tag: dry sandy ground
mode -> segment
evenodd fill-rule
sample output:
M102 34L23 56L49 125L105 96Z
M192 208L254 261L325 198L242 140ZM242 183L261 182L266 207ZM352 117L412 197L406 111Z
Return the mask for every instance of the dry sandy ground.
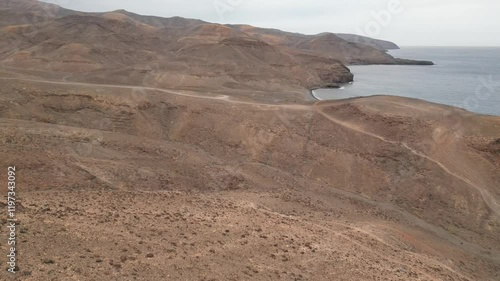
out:
M20 228L18 280L500 280L500 174L500 118L477 115L453 108L410 99L385 96L341 101L285 103L261 96L254 101L223 94L83 84L46 83L24 80L0 79L0 157L2 196L6 193L5 174L8 165L17 165ZM2 227L0 250L2 258L7 254L6 229ZM0 279L9 280L5 271Z

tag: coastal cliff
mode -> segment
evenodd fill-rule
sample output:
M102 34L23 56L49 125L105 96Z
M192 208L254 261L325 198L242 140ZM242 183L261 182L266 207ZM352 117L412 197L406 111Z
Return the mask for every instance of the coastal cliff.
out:
M86 13L68 10L54 5L28 0L13 1L1 0L0 5L0 37L0 62L5 66L46 73L75 81L140 85L164 88L203 89L207 90L234 89L262 90L277 89L282 90L314 87L352 81L352 75L345 65L354 64L431 64L426 62L397 59L377 48L365 44L349 42L332 33L324 33L316 35L306 35L244 25L224 25L177 17L167 18L140 15L121 10L104 13Z
M352 34L338 33L335 34L335 35L349 42L356 43L358 43L370 46L380 50L390 50L401 49L398 45L394 43L389 41L371 38L369 37Z

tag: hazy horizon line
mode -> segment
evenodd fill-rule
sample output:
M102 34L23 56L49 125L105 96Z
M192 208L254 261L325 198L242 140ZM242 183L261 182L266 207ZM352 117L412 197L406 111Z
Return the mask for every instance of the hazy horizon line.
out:
M64 7L60 4L52 2L49 0L37 0L41 2L56 5L65 9L77 12L93 14L91 13L108 13L120 11L123 11L141 16L163 18L167 19L176 17L180 18L196 20L202 21L208 23L224 25L246 25L258 28L279 30L283 32L299 34L309 36L316 36L324 33L339 34L351 34L359 36L362 36L378 40L387 41L395 44L401 47L452 47L460 48L461 47L466 47L470 48L474 47L481 48L498 48L500 45L436 45L434 44L428 45L424 43L410 44L401 44L396 40L379 37L373 37L353 32L339 31L340 32L332 31L326 31L328 28L321 32L310 33L308 32L293 31L282 28L269 26L263 26L258 24L242 23L236 23L215 21L211 21L195 17L196 16L179 16L181 15L164 16L156 14L136 12L122 8L116 9L109 9L97 11L83 11L80 9L75 9Z

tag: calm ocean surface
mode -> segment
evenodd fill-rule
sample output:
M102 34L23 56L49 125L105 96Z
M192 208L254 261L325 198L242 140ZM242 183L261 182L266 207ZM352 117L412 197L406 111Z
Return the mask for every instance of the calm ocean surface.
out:
M359 96L382 95L395 95L416 98L434 102L456 106L474 112L500 116L500 48L435 47L402 47L402 49L388 52L393 56L402 58L428 60L432 61L437 65L431 66L349 66L354 75L355 83L343 85L342 89L323 89L314 91L316 97L320 99L339 99Z

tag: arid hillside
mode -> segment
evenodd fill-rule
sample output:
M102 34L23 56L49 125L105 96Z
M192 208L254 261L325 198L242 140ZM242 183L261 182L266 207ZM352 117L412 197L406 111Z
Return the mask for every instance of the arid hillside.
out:
M335 35L349 42L365 44L366 45L371 46L377 49L382 50L390 50L399 49L399 46L395 43L383 40L375 39L364 36L357 35L353 34L337 33Z
M19 255L21 272L27 280L76 280L236 280L496 280L500 277L499 218L500 118L477 115L453 108L410 99L384 96L343 101L290 103L253 102L218 94L112 85L104 86L66 82L39 82L13 78L2 80L0 107L0 135L3 167L15 164L18 168L22 249Z
M307 89L351 81L354 77L345 64L431 64L392 57L373 46L347 41L329 32L312 36L241 25L219 25L191 19L143 16L120 10L104 13L82 13L30 0L0 1L0 166L5 176L7 166L16 166L18 280L38 281L53 280L239 280L427 280L500 281L500 117L480 115L456 108L402 97L381 96L322 102L314 100ZM10 247L3 238L0 242L0 255L6 257ZM8 184L2 175L0 182L5 197ZM0 281L12 278L6 271L0 271ZM7 227L1 227L0 236L8 238ZM5 199L0 208L6 209Z
M386 53L386 49L392 49L399 48L394 43L350 34L343 34L323 33L316 35L305 35L297 33L284 32L279 30L273 29L258 28L247 25L228 25L231 27L246 33L261 40L286 48L294 53L309 53L339 60L345 64L404 64L431 65L432 63L428 61L418 61L397 59Z
M332 34L321 34L317 36L309 36L246 26L235 26L206 23L198 20L179 18L162 18L138 15L122 10L104 13L82 13L31 0L8 1L0 0L0 12L3 16L0 25L0 63L5 66L43 73L49 71L67 80L85 82L108 82L159 87L193 89L250 89L254 90L285 89L307 89L327 86L352 81L352 75L344 64L426 64L430 62L404 61L392 57L383 51L367 45L349 42Z

